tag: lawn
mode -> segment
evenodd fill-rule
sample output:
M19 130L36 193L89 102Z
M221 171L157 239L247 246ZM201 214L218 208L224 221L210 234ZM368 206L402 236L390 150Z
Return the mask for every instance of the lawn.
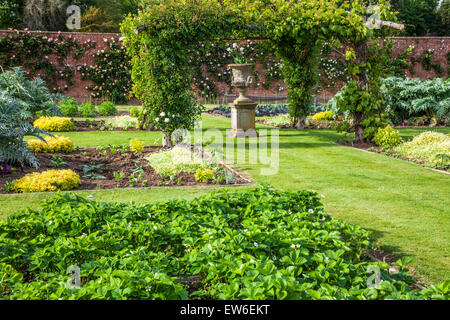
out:
M323 202L327 211L335 218L360 225L373 232L373 238L378 246L399 256L410 256L415 259L412 265L425 283L436 283L450 278L450 260L449 256L450 230L450 175L433 171L408 162L333 144L341 135L332 130L299 131L295 130L280 130L280 164L278 174L266 176L261 173L262 165L239 164L235 166L250 173L257 183L265 183L283 189L299 190L303 189L314 190L323 195ZM152 189L139 189L83 191L79 193L97 200L146 203L173 198L192 198L208 192L214 188L187 188L179 189L156 188ZM138 138L149 144L159 144L162 138L158 132L121 132L74 132L61 134L70 137L77 146L91 146L126 143L131 139ZM11 195L0 195L0 216L4 217L22 208L29 207L36 208L41 201L52 195L47 193L43 194ZM218 128L224 133L230 125L229 119L203 115L203 129ZM403 138L409 138L425 130L424 128L400 129ZM450 128L440 128L435 130L449 134Z

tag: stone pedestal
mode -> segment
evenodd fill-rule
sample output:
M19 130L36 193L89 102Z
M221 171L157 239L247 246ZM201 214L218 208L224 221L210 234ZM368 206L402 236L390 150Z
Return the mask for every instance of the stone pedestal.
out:
M228 137L238 138L253 137L257 137L258 135L255 129L255 111L257 104L246 96L246 90L252 82L252 69L255 64L230 64L232 71L232 85L238 89L239 93L239 97L230 105L231 111L232 130L228 135Z
M230 103L231 111L231 117L232 127L231 131L228 135L228 137L238 138L253 137L258 137L258 134L255 129L255 109L258 103L252 103L240 104Z

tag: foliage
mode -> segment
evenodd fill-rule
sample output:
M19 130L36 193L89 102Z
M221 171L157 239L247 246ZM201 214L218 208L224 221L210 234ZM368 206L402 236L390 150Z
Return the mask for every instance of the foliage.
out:
M450 118L450 79L445 80L438 78L421 81L420 79L403 79L395 77L390 77L382 81L381 89L385 111L390 115L393 123L398 124L411 117L418 117L424 115L430 118L435 118L440 122L445 122L445 118Z
M138 139L133 139L129 141L130 150L133 151L135 153L140 153L144 151L145 143L142 141Z
M80 21L81 28L76 31L79 32L89 32L106 33L115 32L117 31L117 27L112 19L110 15L109 15L104 11L98 8L94 7L90 7L90 8L86 10L83 14L81 18L81 23Z
M84 172L83 178L92 179L106 179L106 177L100 174L104 172L103 171L104 164L96 164L94 165L84 165L83 168L83 174Z
M439 61L433 61L432 57L434 54L434 50L432 49L426 49L419 58L411 58L411 65L410 70L413 75L415 72L413 68L413 67L416 63L420 62L424 70L430 71L432 68L436 73L437 77L442 77L444 72L444 68L442 66Z
M27 0L24 10L23 23L28 29L33 30L60 31L66 31L66 14L67 4L62 0Z
M0 74L0 99L5 101L16 99L21 106L22 117L30 120L40 114L43 115L60 115L59 110L54 102L62 96L51 94L50 93L43 80L39 78L32 80L27 79L25 70L19 66Z
M67 167L68 165L68 163L64 161L63 157L62 157L58 155L53 155L51 160L49 161L52 165L52 166L56 168Z
M10 28L19 28L22 22L23 8L25 4L25 0L0 0L0 29L4 30Z
M95 202L73 194L59 194L43 203L40 211L28 210L9 216L7 222L0 224L0 278L9 280L1 286L0 297L12 299L103 299L231 299L271 300L288 299L448 299L448 282L420 290L411 290L408 285L412 280L403 261L399 261L400 273L389 275L387 263L367 262L362 251L370 247L368 232L359 227L335 220L325 212L316 194L308 191L289 192L258 188L247 191L233 192L221 191L192 200L174 200L141 206L129 204ZM74 265L80 268L81 288L71 288L66 285L68 281L67 268ZM366 287L373 267L379 267L382 283L372 288ZM198 286L189 286L184 280L194 276L200 279Z
M391 0L394 9L398 10L399 14L398 16L401 21L406 24L405 33L408 36L424 36L436 31L439 25L438 24L437 8L438 0L423 0L419 1L413 0Z
M35 139L28 141L28 145L31 150L35 153L68 153L73 151L75 147L73 143L69 138L60 136L56 136L52 137L46 137L44 141Z
M94 105L90 102L84 102L86 103L82 103L79 108L79 112L82 117L94 117L96 114L96 109Z
M402 139L398 130L396 130L389 126L384 127L386 128L379 128L377 132L374 137L374 141L377 145L385 147L389 147L396 146L402 143Z
M450 0L443 0L440 7L438 11L438 15L440 20L441 27L440 25L440 30L442 30L442 35L450 36Z
M162 151L158 153L154 153L145 158L148 160L151 166L160 176L164 178L169 177L173 177L182 172L190 172L194 173L197 169L202 168L209 168L208 163L201 158L201 156L194 152L192 152L188 149L184 147L180 146L176 146L168 151Z
M130 116L133 117L137 118L139 117L142 110L142 109L137 106L135 106L130 109Z
M51 132L72 131L74 127L74 123L72 122L70 118L62 117L49 117L45 116L39 118L34 121L33 125L44 131Z
M6 34L0 37L0 59L4 68L8 67L21 66L28 70L30 77L41 77L49 87L51 92L57 92L61 93L74 84L73 79L75 72L79 71L78 67L72 66L66 63L67 59L72 58L76 61L82 58L87 51L96 47L96 43L89 40L83 43L75 40L71 35L67 36L62 34L52 35L39 32L33 33L29 31L21 32L15 29L15 32Z
M20 193L37 192L51 191L64 190L71 190L79 186L81 183L80 177L73 171L68 169L66 170L48 170L40 173L38 172L30 173L19 179L14 181L13 190Z
M91 81L94 83L86 88L93 92L90 94L95 98L106 98L116 103L122 103L126 102L128 97L132 94L132 87L130 74L131 70L131 63L129 57L127 57L124 47L113 38L103 38L107 48L98 51L93 54L95 65L85 65L81 67L82 79Z
M204 182L210 181L214 179L214 170L206 168L204 169L200 168L195 171L195 178L197 181Z
M105 116L112 116L116 114L117 113L117 109L114 103L110 101L104 101L97 107L98 111L99 114Z
M395 148L395 152L416 162L422 163L428 166L443 169L450 169L450 136L441 133L428 131L429 132L424 132L414 138L410 141L402 144ZM448 155L446 157L442 155Z
M78 113L79 112L78 107L78 103L72 98L68 98L61 100L58 105L58 107L62 115L68 117L75 117Z
M7 173L11 168L13 166L19 166L22 168L26 165L32 166L36 168L40 165L35 156L28 150L27 143L23 141L25 136L33 136L40 139L42 134L45 134L45 132L31 125L28 121L28 113L23 113L23 104L18 100L8 100L0 98L0 160L1 174Z
M288 114L282 114L284 115L280 115L272 117L264 117L264 121L267 125L275 127L289 126L291 124L292 120L291 116Z
M256 108L255 112L255 116L259 117L264 116L274 115L283 114L287 114L289 110L289 106L285 104L276 104L278 105L270 104L259 104Z
M312 119L315 120L332 120L333 118L333 112L331 110L327 110L329 111L320 112L313 115Z
M138 119L130 116L117 116L115 117L106 119L104 123L105 128L121 128L125 130L127 130L130 128L139 126L138 125Z

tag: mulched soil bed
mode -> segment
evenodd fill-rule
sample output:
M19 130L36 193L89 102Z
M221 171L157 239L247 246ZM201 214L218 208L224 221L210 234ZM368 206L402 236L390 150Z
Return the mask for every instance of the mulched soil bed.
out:
M129 188L129 176L136 167L143 166L144 172L141 181L147 180L147 187L156 186L198 186L217 185L214 181L204 182L199 182L195 180L195 175L192 173L183 172L175 176L173 180L161 178L154 170L144 158L151 153L161 151L162 147L153 146L151 147L146 147L144 152L136 155L128 151L124 153L119 153L114 154L107 150L106 154L94 148L81 148L73 152L65 154L56 153L56 155L61 156L68 166L60 168L55 168L50 162L54 154L38 154L36 155L40 163L41 167L37 170L29 168L22 172L19 170L14 170L9 174L0 177L0 193L6 193L2 188L6 182L12 181L18 179L31 172L40 172L55 169L72 169L80 176L82 184L76 190L114 189L115 188ZM98 174L104 175L107 179L94 179L84 178L83 166L90 165L103 164L103 172ZM119 181L115 180L112 172L124 172L124 178ZM248 184L249 182L238 176L234 183L237 184ZM141 187L141 183L138 183L137 187ZM225 184L225 180L221 184Z

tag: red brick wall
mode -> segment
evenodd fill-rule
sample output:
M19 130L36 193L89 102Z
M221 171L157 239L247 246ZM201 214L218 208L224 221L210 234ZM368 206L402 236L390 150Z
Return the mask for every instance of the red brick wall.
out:
M421 57L426 50L433 50L432 61L439 62L444 69L444 77L448 77L448 66L447 55L450 51L450 37L422 37L418 38L404 37L396 37L394 45L394 53L398 54L406 49L411 45L414 45L414 50L411 56L416 59ZM415 72L413 75L408 70L407 75L410 77L425 79L438 77L437 73L433 69L428 71L424 69L421 63L417 63L414 68Z
M444 76L448 77L448 69L447 54L450 50L450 37L436 38L431 37L415 38L398 37L393 39L395 40L394 50L394 54L398 54L406 49L412 44L415 48L411 57L417 58L421 57L424 51L430 49L434 50L433 61L439 61L444 69ZM42 32L50 37L54 37L60 33L64 36L71 37L82 43L92 41L97 43L96 48L85 53L84 57L79 60L75 60L70 56L66 59L65 63L75 70L83 64L94 64L93 53L106 47L103 39L113 39L118 40L121 36L120 34L80 33ZM75 72L74 80L75 84L69 88L70 89L63 94L73 97L79 101L85 101L89 99L90 93L86 88L91 82L81 80L81 73ZM276 88L279 86L286 88L283 82L274 82L272 88L266 90L261 86L258 88L250 88L247 92L251 95L267 95L272 96L277 95ZM433 78L437 76L434 70L424 70L421 64L417 63L415 66L415 74L411 75L408 70L408 76L413 77L417 77L422 79ZM322 92L320 96L324 98L331 98L338 88L330 88ZM228 93L229 87L224 83L217 83L219 94L221 96ZM0 31L0 37L5 35L17 31ZM286 95L286 91L282 91L278 93L281 96ZM262 69L262 65L257 65L258 70ZM260 81L263 83L264 79L262 75ZM134 100L129 103L135 103L138 101Z

